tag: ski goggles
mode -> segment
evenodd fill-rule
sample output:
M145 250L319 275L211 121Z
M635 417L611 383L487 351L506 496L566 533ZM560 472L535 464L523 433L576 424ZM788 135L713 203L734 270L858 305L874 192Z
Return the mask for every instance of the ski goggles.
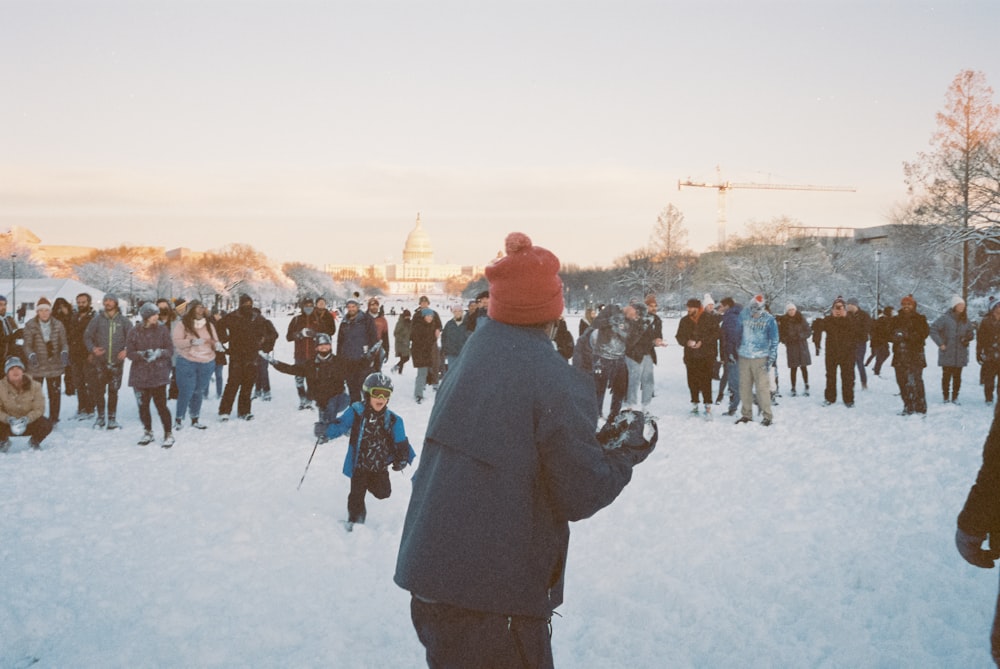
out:
M390 399L392 392L392 390L384 388L370 388L369 393L372 397L382 399Z

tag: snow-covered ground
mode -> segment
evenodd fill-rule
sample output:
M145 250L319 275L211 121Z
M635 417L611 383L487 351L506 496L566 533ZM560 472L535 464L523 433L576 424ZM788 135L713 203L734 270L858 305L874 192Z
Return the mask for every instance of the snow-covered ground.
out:
M660 416L660 444L613 506L572 527L565 604L553 622L556 666L592 668L735 667L985 667L998 573L967 566L953 547L954 521L977 471L992 413L984 404L976 366L965 369L962 407L941 404L937 366L925 373L930 409L926 418L896 416L901 405L889 367L858 396L856 408L822 407L823 365L813 362L810 397L782 397L771 428L688 417L688 395L678 345L661 349L653 411ZM408 495L410 471L391 474L395 494L386 501L369 500L368 523L349 534L343 530L349 482L341 473L344 439L320 446L300 490L296 488L313 447L312 412L298 411L293 379L271 371L274 402L254 402L255 422L216 423L214 391L203 412L211 427L205 431L182 430L172 450L135 445L141 432L132 395L124 390L119 413L125 429L109 433L66 419L36 453L21 438L0 461L0 667L420 667L424 656L409 621L408 595L391 582ZM412 400L413 369L406 368L392 400L418 453L432 403ZM291 361L291 345L281 339L276 356ZM64 398L63 418L75 412L76 398ZM782 391L789 387L782 353ZM288 318L274 321L283 334ZM677 321L664 323L671 336Z

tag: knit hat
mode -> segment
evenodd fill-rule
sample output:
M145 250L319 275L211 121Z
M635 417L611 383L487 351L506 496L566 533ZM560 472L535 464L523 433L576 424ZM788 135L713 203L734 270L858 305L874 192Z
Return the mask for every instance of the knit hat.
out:
M36 303L35 309L36 311L40 310L44 308L51 310L51 303L46 297L41 297Z
M252 304L253 300L250 296L242 292L239 297L238 302L239 306L243 306L245 304Z
M4 367L4 374L6 375L12 368L17 367L21 368L23 370L26 368L20 358L16 356L10 356L6 361Z
M760 312L764 311L765 307L765 301L763 295L757 294L751 299L749 303L749 307L752 311L756 312Z
M106 301L109 300L113 301L116 305L119 303L119 299L117 295L113 293L106 293L104 296L102 301Z
M833 300L832 307L835 308L839 304L845 306L846 308L846 303L843 297L842 296L838 296Z
M424 308L419 310L419 312L420 316L425 317L429 317L434 315L434 311L432 309L428 308Z
M964 300L960 296L954 295L949 302L949 309L953 309L960 304L965 304Z
M330 335L322 332L315 335L315 340L316 346L323 345L332 345L332 339Z
M904 296L901 300L901 307L909 306L915 308L917 304L912 294L908 294L910 295Z
M152 302L144 302L139 308L139 315L141 320L145 321L154 315L159 315L159 310L156 304Z
M7 302L7 299L5 295L0 294L0 301L5 302Z
M557 320L562 314L564 307L562 282L558 275L560 261L553 253L541 247L533 246L530 238L522 233L515 232L508 235L505 241L506 255L496 260L486 267L485 273L490 285L490 299L488 314L491 319L512 325L531 325Z
M785 310L786 314L789 311L793 310L797 310L797 308L795 304L791 302L790 302L785 305Z
M352 304L358 306L359 306L359 304L358 300L351 298L353 299L348 299L345 304L345 306L348 306Z
M686 308L701 308L703 303L696 298L690 298L686 303Z
M702 303L706 308L710 305L714 306L715 302L710 293L706 293L703 298Z

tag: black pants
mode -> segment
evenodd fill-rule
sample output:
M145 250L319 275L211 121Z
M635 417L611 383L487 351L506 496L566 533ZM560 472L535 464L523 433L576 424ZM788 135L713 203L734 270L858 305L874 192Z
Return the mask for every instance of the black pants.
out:
M137 401L140 420L146 431L152 431L152 420L150 406L151 401L156 408L164 430L164 434L170 433L172 429L172 421L171 414L167 405L167 385L151 388L135 389L135 394Z
M1000 380L1000 362L987 362L982 365L981 374L986 401L992 402L998 390L998 380Z
M687 382L692 403L699 403L699 395L703 404L712 404L712 370L714 363L714 358L695 358L685 362L687 374Z
M90 365L89 370L91 376L89 384L94 402L94 407L98 415L102 417L105 415L105 394L106 400L107 415L111 418L116 416L119 389L121 384L122 374L122 365L110 367L102 362L98 365Z
M72 361L67 374L67 378L72 377L78 404L78 413L90 413L94 411L94 403L93 394L90 385L90 376L87 372L91 366L86 359ZM66 386L70 386L68 380Z
M961 385L962 367L954 367L946 366L942 368L942 390L945 400L949 399L949 391L951 392L950 399L957 399L960 391Z
M61 407L62 375L45 378L46 390L48 396L49 412L48 418L53 422L58 421Z
M356 467L352 474L350 491L347 504L349 521L363 523L366 517L365 496L370 491L376 499L384 499L389 497L391 493L391 488L388 469L376 473Z
M551 648L551 628L550 619L508 615L474 611L442 603L429 603L413 597L411 601L411 618L419 639L426 649L426 659L429 669L552 669L554 665Z
M231 359L229 365L229 372L226 385L219 406L219 415L227 415L231 413L234 401L237 402L237 413L240 418L251 414L252 398L252 391L257 379L257 368L256 359L243 360L239 359ZM237 393L239 397L237 401Z
M399 360L397 364L392 367L400 373L402 373L405 363L409 361L410 357L407 355L398 356Z
M845 355L839 358L827 355L826 360L826 385L824 398L827 402L835 403L837 399L837 379L838 367L840 372L843 400L845 404L854 404L854 381L855 361L853 355Z
M25 431L22 436L27 436L38 445L52 432L52 424L50 420L44 416L43 416L28 424ZM0 422L0 441L5 441L11 438L12 435L10 425L6 422Z
M926 414L927 409L924 385L922 378L923 368L915 365L901 365L894 366L898 386L904 403L904 411L908 413L919 413Z
M879 375L883 364L888 358L890 354L889 344L881 344L871 350L875 360L875 364L873 370L876 375Z

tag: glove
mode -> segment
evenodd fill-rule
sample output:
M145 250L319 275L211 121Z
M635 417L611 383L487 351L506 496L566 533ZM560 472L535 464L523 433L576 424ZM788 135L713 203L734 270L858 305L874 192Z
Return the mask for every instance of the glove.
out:
M36 353L33 352L29 354L28 359L29 366L36 366L38 363L38 358Z
M12 435L17 436L23 435L27 428L28 422L26 417L16 418L11 416L8 420L10 426Z
M148 362L152 362L159 358L161 354L161 349L146 349L140 352L141 357L145 359Z
M273 354L259 350L258 353L259 356L270 364L273 364L275 361Z
M300 330L297 336L301 339L314 337L315 331L310 328L304 328Z
M408 464L405 460L397 460L392 463L392 469L395 471L403 471Z
M315 435L320 443L325 443L330 440L327 435L328 423L323 421L319 421L314 424L314 437Z
M199 346L203 344L204 343L204 339L200 338L194 338L190 340L190 342L192 346Z
M366 344L362 349L363 354L367 355L369 348Z
M217 341L214 346L214 351L222 353L226 352L225 349L224 345L220 342Z
M727 356L728 362L734 364L737 362L735 354L731 354Z
M970 564L982 568L993 568L996 557L995 552L982 550L982 543L986 540L986 536L979 537L968 534L957 528L955 540L957 548L962 557Z
M60 354L60 360L63 367L67 366L69 362L69 356L68 351L62 351Z

